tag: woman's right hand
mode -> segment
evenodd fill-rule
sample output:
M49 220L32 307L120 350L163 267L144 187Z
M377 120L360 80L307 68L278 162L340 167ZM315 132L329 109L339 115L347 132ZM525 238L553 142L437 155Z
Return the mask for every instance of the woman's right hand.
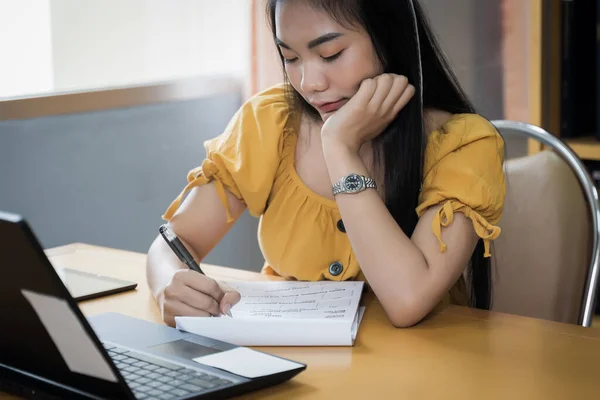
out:
M224 284L218 282L211 278L192 270L186 269L182 269L175 272L171 280L165 288L159 292L157 299L163 320L168 326L175 326L175 316L197 316L201 317L216 316L227 313L231 307L239 302L240 298L240 293Z

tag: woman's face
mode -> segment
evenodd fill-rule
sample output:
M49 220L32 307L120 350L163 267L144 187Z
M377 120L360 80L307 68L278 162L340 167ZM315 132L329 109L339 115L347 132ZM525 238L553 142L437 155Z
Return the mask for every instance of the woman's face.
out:
M347 102L358 90L361 83L364 79L373 77L383 72L382 67L369 35L362 27L348 29L333 20L327 13L316 10L300 1L286 1L278 3L276 11L276 39L284 59L286 72L289 80L297 92L318 111L324 121Z

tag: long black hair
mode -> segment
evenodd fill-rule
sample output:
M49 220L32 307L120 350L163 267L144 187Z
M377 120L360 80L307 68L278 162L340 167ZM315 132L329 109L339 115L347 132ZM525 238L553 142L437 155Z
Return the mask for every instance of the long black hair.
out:
M423 110L428 108L442 110L452 113L475 113L475 109L461 88L435 38L418 0L299 0L317 10L326 12L342 26L362 26L369 35L385 72L403 75L415 86L415 96L400 112L395 119L372 143L374 151L374 164L383 177L384 201L389 211L406 235L411 236L418 221L416 210L423 177L424 152L426 141ZM472 257L468 272L471 287L470 302L473 307L489 309L491 301L491 285L490 262L484 255L483 242L479 240ZM290 109L300 109L312 116L318 116L317 112L291 85L285 76ZM267 0L267 15L275 40L276 36L276 7L279 2L293 0Z

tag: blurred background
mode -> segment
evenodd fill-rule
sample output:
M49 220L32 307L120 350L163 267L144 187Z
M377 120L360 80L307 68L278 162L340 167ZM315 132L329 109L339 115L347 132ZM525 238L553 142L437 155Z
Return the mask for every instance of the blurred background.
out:
M25 215L45 247L81 242L145 253L157 232L162 213L186 184L186 173L204 159L203 141L220 134L234 113L250 95L282 80L282 71L264 15L262 0L177 0L0 0L0 209ZM563 135L593 170L595 160L600 158L600 148L595 137L597 108L596 19L595 1L587 1L595 8L576 12L560 0L420 0L430 17L430 21L462 85L482 115L489 119L510 119L541 125L558 136ZM205 262L259 271L263 261L256 240L257 220L245 214ZM523 139L507 142L507 156L516 157L540 150ZM585 50L575 50L571 45L574 40Z

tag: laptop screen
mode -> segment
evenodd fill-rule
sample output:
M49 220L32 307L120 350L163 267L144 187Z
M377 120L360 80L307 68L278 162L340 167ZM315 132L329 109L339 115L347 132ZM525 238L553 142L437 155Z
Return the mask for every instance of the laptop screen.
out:
M86 392L91 389L96 395L114 398L126 397L128 390L108 362L98 340L46 256L26 221L17 215L0 213L0 317L2 321L0 332L0 380L16 380L23 384L50 388L56 384L43 384L41 380L48 380ZM80 365L84 356L93 357L98 374L90 373ZM87 343L87 355L76 355L75 344Z

